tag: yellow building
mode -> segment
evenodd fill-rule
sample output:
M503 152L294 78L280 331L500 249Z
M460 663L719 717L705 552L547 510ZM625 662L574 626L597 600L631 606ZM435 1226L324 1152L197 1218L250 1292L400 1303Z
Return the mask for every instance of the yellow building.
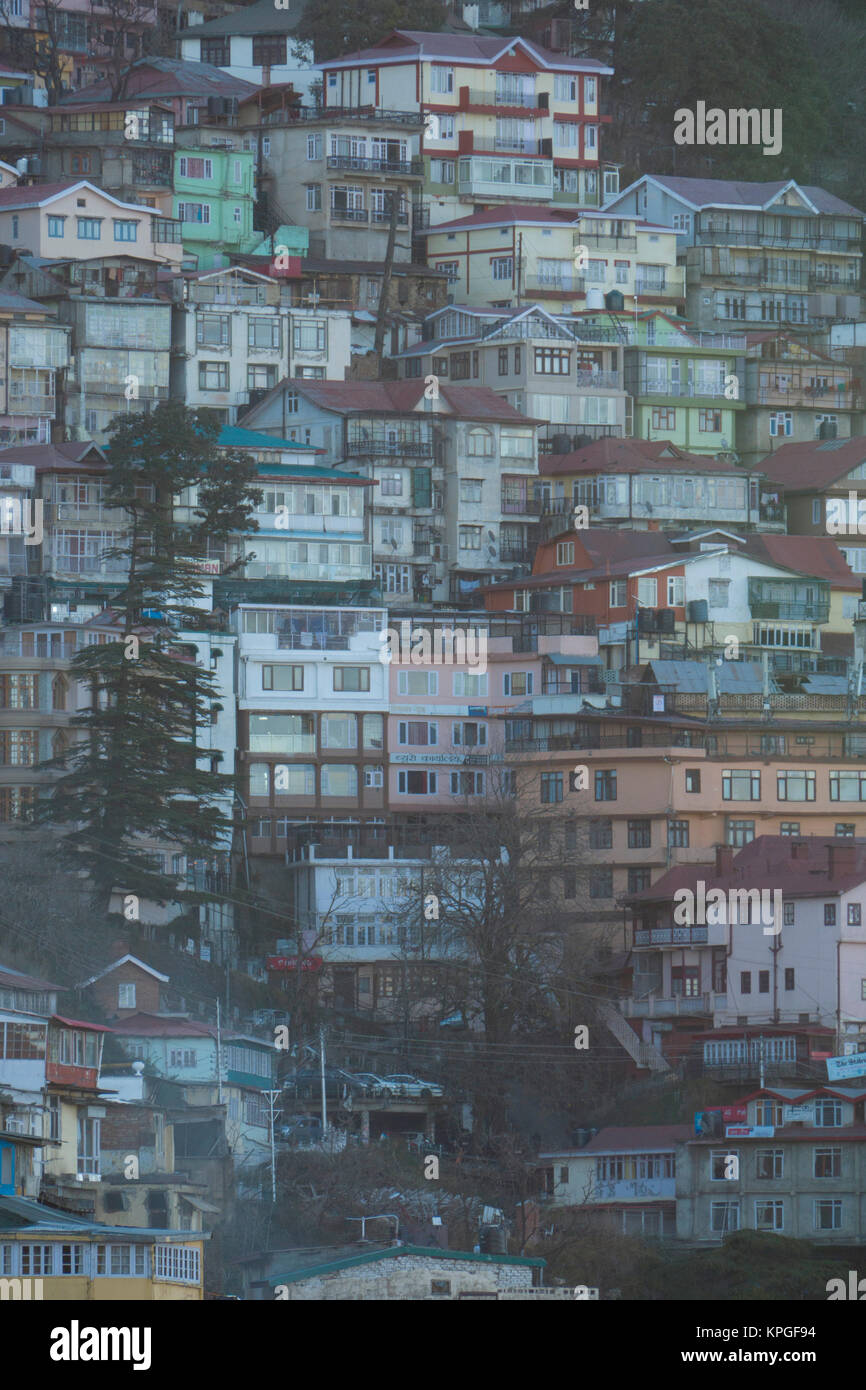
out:
M210 1237L200 1232L106 1226L23 1197L0 1196L0 1300L41 1301L200 1301L203 1296L203 1242Z

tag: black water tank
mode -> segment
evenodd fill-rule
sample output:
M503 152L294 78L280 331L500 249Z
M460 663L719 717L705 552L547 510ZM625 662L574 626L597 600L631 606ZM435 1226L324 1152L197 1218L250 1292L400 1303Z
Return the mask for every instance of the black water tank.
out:
M604 298L605 305L608 310L614 312L624 310L624 297L621 291L616 290L612 290L605 293Z
M826 420L820 423L819 428L819 439L835 439L837 436L837 423Z
M555 454L565 454L571 452L571 437L564 434L558 434L553 436L552 443L552 452Z

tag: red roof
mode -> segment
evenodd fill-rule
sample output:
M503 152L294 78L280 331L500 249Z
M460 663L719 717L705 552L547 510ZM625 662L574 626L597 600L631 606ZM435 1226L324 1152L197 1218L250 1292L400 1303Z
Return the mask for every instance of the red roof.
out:
M783 444L760 463L759 468L771 481L780 485L786 493L815 492L831 487L859 465L866 462L866 436L857 436L846 440L820 440Z
M266 403L280 394L284 388L290 388L321 408L345 414L356 412L405 415L416 412L425 390L423 380L375 381L309 381L286 377L246 417L245 424L253 422ZM494 420L513 424L528 425L536 422L523 415L488 387L456 386L440 382L439 394L447 409L439 412L441 417L451 415L470 420Z
M60 1023L66 1026L80 1028L92 1031L110 1032L109 1028L95 1023L91 1021L71 1019L57 1015L51 1015L51 1021Z
M194 1021L188 1018L159 1016L145 1013L137 1013L112 1024L110 1031L118 1035L158 1037L215 1037L216 1031L215 1026Z
M61 471L74 468L78 471L90 468L96 471L103 471L107 466L107 461L100 448L91 441L67 441L58 443L15 446L0 449L0 462L15 462L34 466L37 473Z
M450 231L512 221L567 224L576 222L581 214L578 208L566 209L540 205L504 204L447 222L439 223L424 230L427 236L443 231Z
M66 987L35 977L12 970L0 968L0 985L14 988L59 991L65 991Z
M834 538L830 536L805 536L760 533L748 536L743 550L757 560L799 571L812 577L828 580L834 588L861 592L861 582L848 565Z
M490 67L501 57L519 47L541 67L564 71L578 71L611 73L612 69L600 61L589 58L574 58L548 50L526 38L493 36L474 32L464 34L394 29L373 47L353 52L321 65L325 69L386 60L427 61L443 58L459 60L465 64Z
M633 1150L638 1152L656 1150L666 1146L672 1149L678 1143L686 1140L693 1135L693 1126L681 1124L638 1126L612 1127L603 1128L580 1152L600 1152Z
M71 188L78 186L82 181L78 179L69 179L56 182L36 185L12 185L0 190L0 210L11 207L40 205L50 198Z
M748 471L739 466L724 463L710 457L694 455L665 440L620 439L604 437L594 441L579 450L563 454L550 454L539 457L539 472L543 475L605 472L636 473L647 471L702 473L720 472L741 474Z
M677 890L687 888L694 892L699 882L704 882L707 894L712 889L778 889L783 884L786 897L820 897L849 891L866 881L866 839L841 840L814 836L799 838L761 835L735 853L730 868L718 872L712 864L681 864L666 872L648 889L628 897L628 901L638 906L644 903L672 901ZM834 872L829 871L832 857Z

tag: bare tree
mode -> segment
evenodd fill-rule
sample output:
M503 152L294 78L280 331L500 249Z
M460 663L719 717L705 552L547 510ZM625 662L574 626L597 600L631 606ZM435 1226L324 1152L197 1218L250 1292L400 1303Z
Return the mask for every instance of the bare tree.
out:
M153 30L156 23L155 7L151 0L90 0L91 30L91 55L103 70L110 87L110 101L120 101L125 97L132 66L144 46L144 38Z
M13 66L44 81L49 104L56 104L64 93L64 54L67 16L59 0L41 0L33 15L33 28L25 28L16 26L11 0L0 0L0 25L3 31L2 51Z

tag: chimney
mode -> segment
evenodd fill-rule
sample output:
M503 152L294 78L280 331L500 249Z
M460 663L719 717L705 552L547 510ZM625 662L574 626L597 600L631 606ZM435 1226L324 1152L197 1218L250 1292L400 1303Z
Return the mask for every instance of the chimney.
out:
M734 854L733 847L728 846L716 845L716 874L720 876L732 873L734 865Z

